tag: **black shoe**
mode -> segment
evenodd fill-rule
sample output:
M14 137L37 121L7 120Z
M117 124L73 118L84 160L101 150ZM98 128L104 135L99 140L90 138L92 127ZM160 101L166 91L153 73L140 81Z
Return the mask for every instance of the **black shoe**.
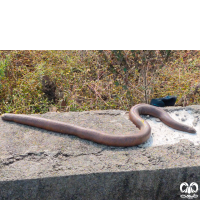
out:
M151 100L150 105L153 105L158 107L173 106L174 106L177 98L176 96L165 96L167 97L153 99Z

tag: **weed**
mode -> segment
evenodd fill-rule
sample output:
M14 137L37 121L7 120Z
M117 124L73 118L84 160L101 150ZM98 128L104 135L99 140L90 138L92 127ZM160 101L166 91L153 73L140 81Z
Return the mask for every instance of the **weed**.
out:
M66 101L66 109L72 111L80 111L98 109L120 109L129 110L130 107L138 103L149 103L152 98L162 97L168 95L177 95L179 100L186 95L191 93L199 82L200 66L200 51L121 51L117 50L115 51L0 51L0 113L10 112L15 113L42 113L47 112L50 106L56 106L58 110L63 110L61 103ZM52 102L45 94L41 84L44 76L50 77L51 82L54 86L55 97ZM200 100L199 91L188 100L188 104L199 104Z

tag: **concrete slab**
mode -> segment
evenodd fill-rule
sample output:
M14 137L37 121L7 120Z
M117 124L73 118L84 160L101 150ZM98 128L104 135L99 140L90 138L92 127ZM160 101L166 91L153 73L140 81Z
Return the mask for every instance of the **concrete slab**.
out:
M200 106L190 106L185 108L177 107L165 108L173 117L182 122L192 126L197 130L197 134L191 134L171 129L164 125L156 119L152 117L145 117L152 127L152 136L147 143L135 147L121 148L101 145L72 136L64 135L14 123L0 120L0 199L111 199L181 199L180 183L185 182L195 182L200 185ZM41 115L41 117L53 119L99 130L102 130L111 134L122 134L133 133L138 130L128 119L128 112L116 110L109 110L105 111L78 112L60 113L48 113ZM200 195L198 191L195 195Z

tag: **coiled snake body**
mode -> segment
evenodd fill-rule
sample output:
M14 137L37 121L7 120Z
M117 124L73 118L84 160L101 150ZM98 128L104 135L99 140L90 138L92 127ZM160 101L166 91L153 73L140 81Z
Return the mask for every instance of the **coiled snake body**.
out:
M56 132L78 136L78 137L98 143L111 146L116 146L125 147L138 145L148 140L151 134L151 128L149 124L144 120L140 116L140 114L149 115L159 118L162 122L171 127L178 130L187 132L191 133L195 133L196 131L195 129L186 125L180 123L171 118L169 114L162 109L157 107L146 104L137 104L130 109L129 116L130 120L140 129L138 133L129 135L112 135L99 131L81 127L75 125L69 124L62 122L51 120L38 117L29 116L21 114L6 114L2 115L2 119L4 120L17 122L18 123L36 127Z

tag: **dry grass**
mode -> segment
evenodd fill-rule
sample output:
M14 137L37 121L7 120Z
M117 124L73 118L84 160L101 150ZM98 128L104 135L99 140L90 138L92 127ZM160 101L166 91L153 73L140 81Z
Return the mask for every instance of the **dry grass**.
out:
M19 113L42 113L47 112L50 106L54 104L60 111L63 104L63 110L78 111L100 109L119 109L128 110L135 104L144 102L149 103L152 98L162 97L168 95L174 95L178 96L178 101L183 97L192 92L197 84L200 82L200 51L174 51L170 52L170 56L164 51L0 51L0 113L8 112ZM55 101L50 101L45 94L42 87L42 80L43 76L48 76L56 87L55 95L56 97ZM187 104L199 104L200 100L200 96L198 92L188 100Z

